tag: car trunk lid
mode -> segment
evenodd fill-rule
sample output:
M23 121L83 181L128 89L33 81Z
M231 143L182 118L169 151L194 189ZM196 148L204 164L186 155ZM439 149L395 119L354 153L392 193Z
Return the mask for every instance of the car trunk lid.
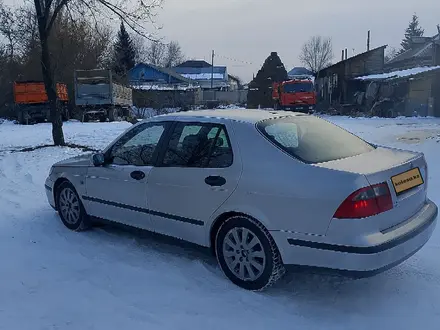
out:
M378 147L372 151L356 156L319 164L317 166L335 170L361 174L365 176L370 185L375 185L385 182L387 183L393 199L393 209L377 216L380 221L378 224L380 230L384 230L402 222L414 215L426 203L427 185L427 168L425 159L423 154L395 149Z

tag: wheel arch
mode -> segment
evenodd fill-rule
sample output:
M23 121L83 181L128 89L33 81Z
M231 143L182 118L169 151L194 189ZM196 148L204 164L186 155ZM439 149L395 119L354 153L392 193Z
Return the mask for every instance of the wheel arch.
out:
M258 222L261 226L265 228L270 235L269 229L267 227L265 222L260 220L259 218L252 215L247 212L239 211L225 211L216 217L212 224L210 228L209 235L209 248L214 256L215 254L215 241L217 233L223 223L232 217L241 216L252 219L253 221Z
M72 184L71 181L64 177L59 177L55 182L53 186L53 195L56 208L58 204L57 201L57 193L60 186L65 182L70 182L68 183Z
M276 283L281 278L282 278L286 271L279 248L274 238L265 225L254 217L241 212L232 211L228 212L222 213L214 222L210 232L211 244L211 250L216 258L224 274L234 283L246 289L254 291L262 291ZM264 270L256 280L252 282L241 282L244 280L237 277L228 266L225 265L226 261L225 256L221 257L222 253L216 254L216 242L215 241L223 225L228 225L226 221L231 218L242 217L248 222L261 231L261 234L265 236L267 241L268 246L266 246L268 250L264 250L266 255L269 253L272 261L272 268L264 268ZM263 249L264 243L260 243ZM269 273L267 273L267 269L270 269Z

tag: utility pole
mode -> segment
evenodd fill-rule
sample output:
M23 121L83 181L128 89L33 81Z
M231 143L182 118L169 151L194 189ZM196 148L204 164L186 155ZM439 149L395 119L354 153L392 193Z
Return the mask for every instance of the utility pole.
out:
M211 71L211 89L213 89L214 72L214 61L215 53L213 49L212 52L212 59L211 66L212 64Z

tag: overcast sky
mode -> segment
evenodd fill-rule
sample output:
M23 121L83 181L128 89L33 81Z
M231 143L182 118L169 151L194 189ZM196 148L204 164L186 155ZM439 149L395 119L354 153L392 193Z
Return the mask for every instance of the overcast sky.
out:
M372 37L371 44L372 48L386 44L398 47L413 13L416 12L425 31L425 35L431 36L437 33L436 25L440 23L440 0L310 0L164 0L163 9L158 11L157 23L164 28L157 33L167 41L178 40L187 58L205 59L210 61L211 51L215 50L218 55L215 60L215 65L227 65L229 73L237 75L247 82L252 78L272 51L277 51L287 69L301 65L297 57L304 42L313 35L332 36L335 60L340 60L342 48L348 48L348 54L359 53L366 50L367 31L371 30ZM15 0L4 0L9 4L22 2Z
M366 51L366 41L367 31L371 30L371 48L387 44L394 47L399 45L412 14L416 11L426 35L436 34L436 25L440 23L440 1L434 0L405 1L399 0L316 0L312 1L282 0L165 0L164 7L159 13L158 21L164 28L158 33L166 39L179 41L186 55L191 58L204 58L210 61L210 53L213 48L218 55L214 63L228 66L229 73L238 75L247 82L255 74L271 51L277 51L288 70L300 64L298 57L302 45L310 36L319 35L332 37L335 56L335 61L340 60L342 48L348 48L350 54ZM249 64L232 61L227 58L253 63Z

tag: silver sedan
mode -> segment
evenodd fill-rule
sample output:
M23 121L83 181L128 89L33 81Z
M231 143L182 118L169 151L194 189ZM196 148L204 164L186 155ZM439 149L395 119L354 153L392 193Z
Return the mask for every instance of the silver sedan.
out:
M252 110L214 110L178 113L160 116L136 124L121 135L101 153L81 156L57 163L51 169L46 185L48 201L58 212L63 223L71 230L81 231L91 227L96 219L108 220L174 237L212 249L224 274L235 284L249 290L263 290L281 278L289 266L336 272L358 277L373 275L401 263L425 245L436 226L437 206L427 198L428 167L423 154L372 145L327 121L314 116L283 112Z

